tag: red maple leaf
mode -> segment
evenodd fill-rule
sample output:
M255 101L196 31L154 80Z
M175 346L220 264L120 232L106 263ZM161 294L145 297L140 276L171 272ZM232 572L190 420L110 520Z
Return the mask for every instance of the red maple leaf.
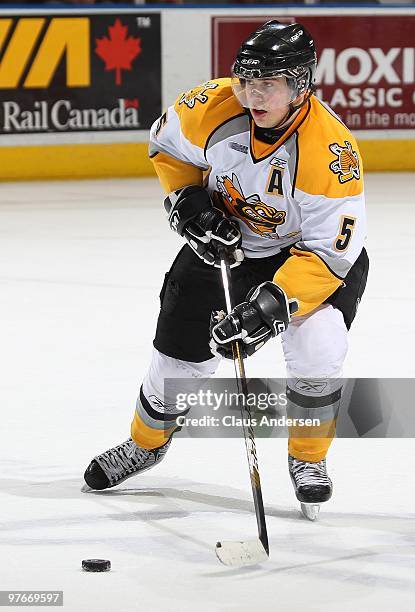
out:
M128 26L123 26L119 18L117 18L113 26L108 27L109 34L109 38L106 36L96 39L96 47L95 52L105 63L105 70L116 70L116 84L121 85L121 70L131 70L131 63L141 52L141 39L130 36L128 36Z
M138 109L139 105L139 100L136 98L132 98L134 99L125 99L125 108L134 108Z

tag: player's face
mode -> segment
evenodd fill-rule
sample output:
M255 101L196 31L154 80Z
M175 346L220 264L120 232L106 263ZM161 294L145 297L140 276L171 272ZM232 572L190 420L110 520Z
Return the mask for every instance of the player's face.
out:
M268 128L276 126L281 123L288 114L289 108L295 97L292 90L288 85L285 77L281 76L276 78L246 79L233 79L233 90L235 95L243 106L250 109L253 118L256 124L261 127Z
M248 103L253 119L258 126L266 128L275 126L282 121L288 112L291 99L291 93L286 83L285 77L277 79L254 79L246 81L246 95Z
M277 110L267 110L262 107L262 105L257 105L259 106L251 109L251 114L254 121L256 125L263 128L267 128L278 127L283 121L287 117L289 110L289 105L286 106Z

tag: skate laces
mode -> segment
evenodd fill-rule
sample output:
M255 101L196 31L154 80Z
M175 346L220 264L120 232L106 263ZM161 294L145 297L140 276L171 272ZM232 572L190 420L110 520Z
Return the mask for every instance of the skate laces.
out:
M309 485L330 485L331 481L326 472L326 463L325 459L319 462L306 462L297 460L292 457L291 466L291 472L298 486Z
M97 457L95 459L109 478L119 478L124 474L132 471L143 465L148 458L150 453L149 449L142 449L135 444L131 439L128 440L117 446L103 453Z

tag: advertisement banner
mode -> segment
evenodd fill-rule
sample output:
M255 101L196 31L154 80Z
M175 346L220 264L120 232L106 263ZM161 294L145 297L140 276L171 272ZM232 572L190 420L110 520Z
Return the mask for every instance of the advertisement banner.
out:
M73 132L147 130L161 113L161 48L160 13L137 13L48 15L39 14L0 18L0 134L72 133Z
M250 33L267 20L274 19L287 23L298 21L308 29L314 38L318 56L318 65L316 78L317 95L331 106L351 130L402 130L415 128L415 38L415 15L327 16L269 17L212 17L212 77L227 76L239 46Z

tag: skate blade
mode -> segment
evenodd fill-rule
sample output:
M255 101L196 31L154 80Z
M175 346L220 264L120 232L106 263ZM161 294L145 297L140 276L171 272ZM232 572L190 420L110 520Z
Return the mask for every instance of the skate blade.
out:
M93 491L92 487L91 489L87 484L84 484L81 488L81 492L83 493L87 493Z
M215 551L218 558L224 565L232 567L240 567L254 565L264 562L269 558L269 554L265 549L260 540L244 541L225 541L217 543Z
M320 506L319 504L311 503L305 503L301 502L301 510L303 514L307 519L311 521L315 521L318 518L320 510Z

